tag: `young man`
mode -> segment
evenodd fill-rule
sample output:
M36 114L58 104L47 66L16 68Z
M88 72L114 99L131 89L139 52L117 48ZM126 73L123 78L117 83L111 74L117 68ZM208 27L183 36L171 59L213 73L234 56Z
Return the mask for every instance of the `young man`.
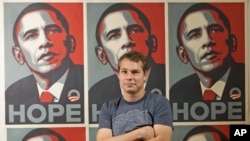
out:
M125 54L119 58L118 65L118 76L121 89L122 87L123 95L116 99L106 102L102 107L99 119L99 129L97 133L97 141L106 141L129 140L134 141L138 140L157 141L170 141L172 137L172 115L170 106L168 100L164 96L157 94L152 93L145 91L144 84L147 78L149 68L148 63L145 57L140 53L132 51Z
M90 120L92 123L93 116L92 111L100 111L102 104L106 101L119 97L122 93L119 85L117 76L118 70L117 66L118 60L123 54L131 51L135 51L142 52L146 56L150 66L148 74L148 78L145 84L145 89L151 92L160 94L166 96L165 86L165 64L157 64L152 57L152 53L154 53L157 49L157 41L156 36L152 34L150 22L144 13L140 10L134 6L126 3L118 3L112 5L105 10L100 17L96 27L96 35L97 45L95 49L96 55L100 62L104 65L110 65L110 66L114 72L114 74L103 79L99 81L90 88L89 93L89 104L90 102L89 110L92 114L90 114ZM115 20L120 22L112 22ZM98 109L94 109L95 106Z
M231 28L229 20L225 14L219 8L207 3L199 3L193 5L186 10L179 21L177 32L177 37L179 44L176 49L179 59L185 64L190 63L193 68L195 73L180 80L170 88L170 101L174 109L172 113L175 113L175 108L185 103L190 107L197 102L210 102L215 101L220 102L220 106L228 103L226 102L232 102L238 106L244 111L245 89L245 69L244 64L235 62L232 54L237 48L237 43L236 36L231 32ZM234 117L227 116L229 109L223 108L223 110L214 117L208 116L206 120L227 120ZM238 120L243 120L243 113L236 113L242 115ZM199 22L195 21L199 18ZM190 117L189 120L193 120ZM204 120L206 119L199 119Z
M11 113L12 105L16 108L22 105L26 105L26 109L35 104L41 103L42 104L48 104L52 102L63 104L65 105L70 104L78 104L80 109L83 108L83 91L84 87L83 66L73 63L69 55L74 52L76 47L75 38L70 33L68 22L62 13L50 5L45 3L35 3L29 5L25 8L22 11L18 16L15 22L13 30L13 39L15 44L12 50L13 55L16 61L21 65L26 64L30 70L32 74L15 82L15 83L8 87L6 91L6 100L7 120L9 120L8 112ZM66 112L61 113L65 118L59 118L60 122L65 122L66 117ZM53 112L48 113L52 114Z

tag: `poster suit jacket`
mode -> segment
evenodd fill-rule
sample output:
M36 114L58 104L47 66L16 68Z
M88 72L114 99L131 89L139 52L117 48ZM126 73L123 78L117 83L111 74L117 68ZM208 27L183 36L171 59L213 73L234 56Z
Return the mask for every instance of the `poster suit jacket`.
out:
M9 104L10 105L14 105L18 107L22 104L26 106L27 109L30 105L38 104L42 104L44 103L40 103L37 85L35 84L37 83L33 75L30 75L17 81L7 88L6 92L6 119L8 119ZM83 67L84 66L80 65L71 64L69 70L61 95L59 102L54 102L54 103L62 105L71 104L80 104L83 106L84 97L83 93L84 87ZM68 94L70 90L76 90L78 91L80 95L80 99L78 101L72 102L68 99ZM45 104L45 106L47 105L49 104ZM72 95L74 95L73 92Z
M190 107L194 102L199 102L203 101L204 103L202 96L202 91L200 85L200 80L196 73L186 77L180 80L171 87L170 92L170 102L172 107L173 107L173 103L178 103L178 105L182 104L185 102L189 104ZM218 101L226 103L230 101L232 102L235 101L241 101L243 106L242 109L244 112L245 90L245 65L243 64L237 63L233 63L228 78L222 95L221 100L216 100ZM234 89L236 88L241 91L241 96L239 99L235 100L231 99L230 96L230 91Z
M93 104L96 104L98 112L99 110L100 112L103 103L110 100L114 99L120 96L121 96L121 91L118 78L116 75L112 75L108 77L101 80L91 87L89 91L89 107L90 115L89 113L90 123L95 123L98 121L92 121L93 118L91 112L92 114L92 108ZM146 91L150 91L156 93L160 93L165 96L166 94L165 87L165 64L154 64L151 68L150 74L145 88Z

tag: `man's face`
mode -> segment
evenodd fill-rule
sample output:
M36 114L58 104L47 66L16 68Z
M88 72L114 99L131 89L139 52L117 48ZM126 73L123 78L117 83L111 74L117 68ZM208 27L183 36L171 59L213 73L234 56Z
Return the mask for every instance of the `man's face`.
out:
M138 15L136 12L129 10L125 10L127 11L118 11L108 14L103 20L103 22L100 29L100 34L102 45L107 53L110 62L112 66L113 67L117 69L118 61L119 58L124 54L133 50L140 52L147 56L148 52L148 46L146 45L146 41L148 38L149 34L142 22L138 17Z
M23 16L20 21L16 33L21 51L22 51L27 65L33 72L46 73L56 69L61 66L63 60L67 54L67 50L63 42L66 40L66 33L62 25L53 12L50 11L40 10L32 12L28 13Z
M219 18L217 13L211 10L204 10L202 11L194 12L188 15L184 20L182 26L182 37L183 45L187 53L190 62L194 69L200 71L204 72L208 72L222 66L225 58L229 55L229 48L226 42L228 38L228 32L223 23Z
M125 59L121 61L120 65L120 69L118 77L119 77L120 85L121 86L123 91L128 94L134 94L142 90L144 90L144 81L146 80L147 74L145 73L144 72L142 68L142 62L135 62L128 59Z

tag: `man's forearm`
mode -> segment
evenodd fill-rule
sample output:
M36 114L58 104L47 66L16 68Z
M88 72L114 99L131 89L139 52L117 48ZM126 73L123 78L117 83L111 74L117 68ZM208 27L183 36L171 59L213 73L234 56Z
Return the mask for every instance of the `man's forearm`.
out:
M130 132L120 135L111 137L103 137L97 138L97 141L142 141L142 132L138 129L136 130L134 130Z

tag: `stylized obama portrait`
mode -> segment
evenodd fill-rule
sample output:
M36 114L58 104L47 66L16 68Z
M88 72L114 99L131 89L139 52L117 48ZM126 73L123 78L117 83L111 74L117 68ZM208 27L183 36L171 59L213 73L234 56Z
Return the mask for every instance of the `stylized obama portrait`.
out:
M74 63L70 55L74 53L77 47L82 48L81 46L77 46L75 38L71 33L70 26L65 16L53 6L47 3L34 3L25 7L18 15L13 26L13 38L14 44L12 48L12 54L18 64L27 66L32 74L18 80L9 86L6 90L6 123L70 123L78 123L83 122L83 90L84 88L83 65ZM82 8L82 4L73 4L81 13ZM16 4L6 4L8 9ZM82 55L79 59L83 59ZM62 3L61 6L65 6ZM5 16L10 16L6 14Z
M119 57L127 52L134 51L138 51L144 54L150 64L149 76L145 83L145 89L151 92L166 95L165 84L165 62L164 51L162 52L161 60L163 58L163 63L156 62L154 55L160 48L164 49L164 22L157 22L159 26L157 30L152 29L157 27L151 25L152 19L150 20L145 13L144 14L146 8L144 8L144 13L141 9L145 6L145 7L157 9L154 12L158 13L164 15L164 4L162 3L151 4L147 3L141 4L116 3L116 4L103 5L99 4L87 4L89 10L88 15L88 23L93 17L91 12L97 12L96 10L98 6L103 7L107 6L100 14L100 16L94 25L96 25L94 32L95 34L95 44L88 47L89 59L91 66L95 64L100 63L96 70L89 70L90 75L90 79L94 79L96 75L105 73L105 71L100 71L103 65L111 68L111 73L95 83L89 88L89 99L90 123L97 123L99 112L103 103L109 100L113 99L122 95L122 91L120 87L117 75L118 71L118 67L117 65ZM158 30L163 31L163 36L156 36L153 31L157 31ZM91 27L94 23L89 23ZM93 55L95 58L90 59ZM164 20L164 16L162 16L162 20ZM96 59L96 63L92 60Z
M172 106L174 119L176 121L219 121L230 120L240 121L245 120L245 67L244 62L236 61L236 57L232 57L238 48L244 48L244 38L241 40L238 39L234 32L236 28L244 35L244 21L244 16L240 19L238 24L239 27L232 27L228 16L219 8L213 4L205 3L198 3L192 5L186 9L179 20L176 33L177 33L178 46L176 44L176 52L178 57L183 64L189 64L192 66L194 73L183 78L173 84L170 90L170 101ZM218 6L225 7L234 5L234 6L242 8L241 13L243 16L244 14L244 4L228 4L217 4ZM240 47L238 41L242 41L243 42ZM169 75L175 76L175 72L173 72ZM244 53L240 54L244 57Z

